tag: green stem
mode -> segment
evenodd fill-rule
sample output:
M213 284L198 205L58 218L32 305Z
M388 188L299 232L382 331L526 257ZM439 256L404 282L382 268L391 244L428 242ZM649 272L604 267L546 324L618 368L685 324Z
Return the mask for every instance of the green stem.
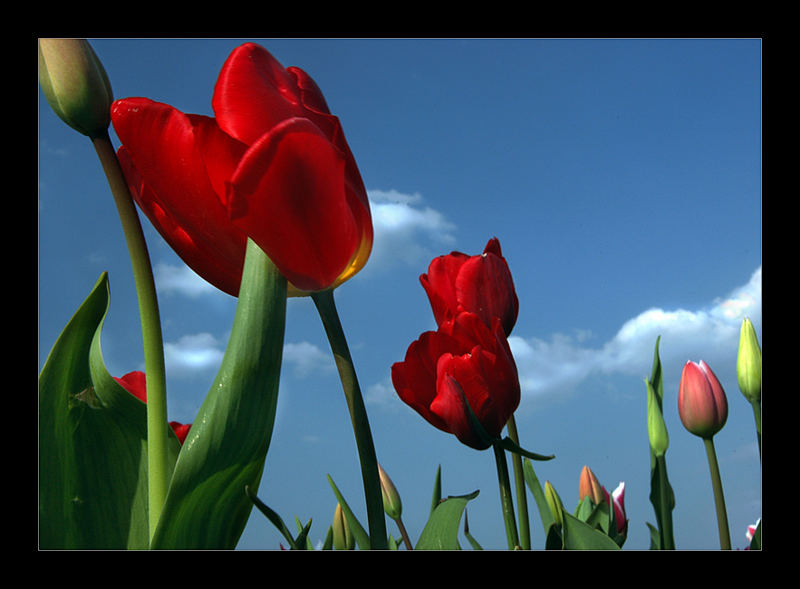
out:
M710 471L717 515L721 549L726 550L731 550L731 545L727 515L722 487L721 479L714 445L712 437L703 440L706 449Z
M660 492L659 504L660 508L660 515L659 519L661 539L661 548L664 550L674 550L675 546L673 534L672 507L670 500L672 496L667 477L665 455L654 456L658 473Z
M404 542L408 550L413 550L413 546L412 546L410 538L404 525L401 518L399 516L395 521L397 525Z
M759 455L761 461L761 404L760 399L752 403L754 413L754 417L756 425L758 443Z
M493 446L495 456L501 500L509 549L514 550L520 547L515 518L509 476L504 450L499 443L495 443Z
M366 503L371 549L386 549L388 545L381 488L375 450L368 419L356 373L336 307L332 289L311 294L317 308L325 329L334 357L343 387L350 414L360 460Z
M110 186L122 225L132 266L139 308L144 352L147 398L148 462L148 492L150 537L154 532L166 497L169 475L167 446L168 434L164 356L160 317L151 264L141 224L130 192L109 137L107 133L92 140Z
M522 457L516 453L512 453L512 462L515 480L518 510L520 541L520 545L523 550L531 550L530 529L525 481L522 461ZM507 428L510 439L518 446L521 446L513 413L507 424Z

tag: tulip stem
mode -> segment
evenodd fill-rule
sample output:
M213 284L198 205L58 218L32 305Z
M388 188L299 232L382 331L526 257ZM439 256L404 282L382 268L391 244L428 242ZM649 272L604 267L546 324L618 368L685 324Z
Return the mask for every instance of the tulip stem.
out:
M169 475L167 446L168 440L168 427L166 400L165 369L162 334L158 304L151 264L141 224L130 192L109 137L107 133L102 136L94 137L92 141L105 173L113 195L124 233L132 266L140 314L144 354L147 396L148 492L150 538L154 533L166 497Z
M519 530L520 538L520 545L523 550L531 550L530 528L526 490L526 485L524 479L524 474L521 454L512 453L512 463L514 472L518 507ZM507 424L507 428L510 439L518 446L520 446L519 437L513 413Z
M727 515L722 486L718 463L713 441L713 437L704 438L704 443L708 458L717 515L721 549L726 550L731 550L731 545Z
M658 521L660 526L661 546L661 550L675 550L675 545L673 533L672 510L672 492L669 485L667 476L665 455L654 456L656 462L655 466L658 470L659 498L658 502L660 511Z
M349 350L331 289L314 293L311 296L317 308L327 335L343 387L350 414L360 460L366 503L371 549L386 549L388 546L382 494L376 455L368 419L352 358Z
M510 550L520 549L520 545L514 513L508 468L503 448L498 442L493 445L496 462L502 508L504 517L508 546Z
M761 404L760 400L756 400L752 404L756 426L758 444L759 456L761 462Z

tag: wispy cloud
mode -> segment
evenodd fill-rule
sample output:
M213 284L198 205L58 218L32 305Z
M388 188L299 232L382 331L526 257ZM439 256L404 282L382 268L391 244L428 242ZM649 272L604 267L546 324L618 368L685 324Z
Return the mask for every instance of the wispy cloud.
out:
M179 294L193 298L211 295L221 295L221 292L194 272L188 266L159 263L154 266L154 277L159 293L170 294Z
M199 333L180 337L176 342L166 342L164 348L166 369L170 375L181 378L218 369L224 353L225 345L224 341L219 340L209 333Z
M283 351L283 361L285 366L291 366L295 376L302 377L306 377L316 373L334 371L335 367L332 354L323 350L314 344L304 341L296 343L285 343Z
M442 213L424 204L421 194L406 194L393 190L369 190L374 232L374 244L368 268L385 268L397 262L408 264L417 264L430 258L433 251L452 246L455 242L454 232L456 228Z
M202 374L206 375L218 369L222 360L227 343L226 338L217 338L208 332L182 336L177 341L165 343L165 361L167 370L172 377L185 378ZM283 364L286 370L291 370L294 376L302 378L321 373L336 370L331 354L311 343L303 341L294 343L285 343L283 351Z
M538 396L569 392L585 380L596 374L624 374L646 377L650 371L656 337L661 336L659 352L662 363L679 367L688 360L704 359L719 373L730 372L735 366L740 326L744 317L749 317L759 330L761 319L761 268L757 268L747 283L700 309L668 309L651 308L625 322L611 339L598 347L591 347L591 334L584 332L572 334L553 334L550 339L528 338L517 335L510 336L510 342L517 364L524 395Z

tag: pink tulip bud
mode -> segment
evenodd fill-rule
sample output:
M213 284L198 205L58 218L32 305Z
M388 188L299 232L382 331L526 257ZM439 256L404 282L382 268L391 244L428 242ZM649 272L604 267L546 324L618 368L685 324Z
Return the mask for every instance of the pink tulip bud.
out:
M684 367L681 378L678 400L679 415L684 426L689 432L705 439L710 439L723 427L727 419L728 407L725 393L719 381L708 365L702 359L699 364L691 361L687 362Z

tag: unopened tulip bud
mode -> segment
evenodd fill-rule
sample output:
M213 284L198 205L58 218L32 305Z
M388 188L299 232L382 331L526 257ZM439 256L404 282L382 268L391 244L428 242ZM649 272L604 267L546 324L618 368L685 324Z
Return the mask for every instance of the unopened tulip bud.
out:
M705 439L709 439L722 429L727 419L728 407L725 393L718 379L708 365L702 359L699 364L690 361L685 364L681 378L678 400L679 415L684 426L691 433Z
M563 527L563 517L562 513L564 508L559 496L549 481L545 481L544 493L546 501L553 515L556 524Z
M96 138L105 134L110 123L110 107L113 101L112 90L104 68L86 39L40 39L38 53L39 81L46 99L56 114L70 126L79 132L92 138Z
M655 392L649 381L646 381L647 393L648 400L647 401L647 419L649 443L652 451L655 456L659 457L664 455L669 445L669 438L661 409Z
M583 501L584 497L590 497L595 505L600 505L604 500L604 495L603 488L594 474L587 466L584 466L580 476L579 489L579 501Z
M398 492L391 479L380 465L378 465L379 473L384 509L387 515L394 520L398 520L401 516L402 512L402 503Z
M332 527L333 531L333 545L335 550L352 550L355 545L355 540L350 529L341 506L338 502L334 514Z
M737 362L737 377L740 390L751 403L759 402L761 397L761 351L755 330L750 320L745 318L741 326Z

